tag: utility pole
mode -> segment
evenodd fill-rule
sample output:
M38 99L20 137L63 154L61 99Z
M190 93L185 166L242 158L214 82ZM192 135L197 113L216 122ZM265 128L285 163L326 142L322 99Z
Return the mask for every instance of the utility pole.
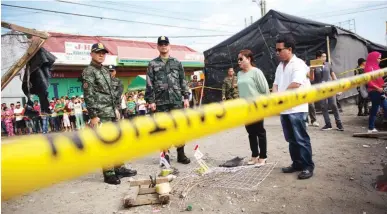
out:
M245 18L245 27L247 27L247 18Z
M254 23L253 22L253 16L251 16L250 19L250 24Z
M252 2L256 2L259 7L260 7L261 11L261 17L263 17L266 13L266 0L260 0L258 3L258 0L252 0Z

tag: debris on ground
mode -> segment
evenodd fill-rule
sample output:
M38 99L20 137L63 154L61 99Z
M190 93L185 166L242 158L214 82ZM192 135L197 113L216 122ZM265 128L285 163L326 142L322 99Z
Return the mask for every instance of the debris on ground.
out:
M137 206L153 204L165 204L169 203L170 199L170 195L171 189L169 182L176 177L172 175L168 175L167 177L161 177L153 178L151 175L149 179L130 180L130 187L129 191L125 196L123 200L124 206L126 208Z

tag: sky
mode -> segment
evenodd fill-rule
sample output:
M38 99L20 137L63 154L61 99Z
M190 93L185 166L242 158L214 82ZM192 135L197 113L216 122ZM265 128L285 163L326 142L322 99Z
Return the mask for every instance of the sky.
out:
M251 16L255 22L261 17L260 6L251 0L190 0L181 1L151 0L134 1L130 0L122 1L90 1L64 0L64 1L87 5L78 5L57 1L2 1L2 4L6 4L94 16L98 17L118 19L122 21L117 21L67 15L1 6L1 20L26 27L40 30L75 34L99 36L136 36L145 38L129 38L134 40L154 42L158 39L153 36L165 35L169 36L171 44L186 45L200 52L205 51L245 28L245 18L250 25ZM385 0L368 1L358 0L266 0L267 12L271 9L325 23L340 25L344 28L353 30L362 37L380 44L387 45L386 36L387 4ZM177 38L181 36L203 36L192 38ZM2 33L6 32L2 27Z

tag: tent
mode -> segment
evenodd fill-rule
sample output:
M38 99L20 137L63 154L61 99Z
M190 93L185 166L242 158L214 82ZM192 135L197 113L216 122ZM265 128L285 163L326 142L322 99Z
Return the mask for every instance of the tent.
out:
M214 88L221 88L223 80L227 74L227 69L232 66L236 71L240 70L237 63L237 56L240 50L245 49L249 49L254 53L254 57L257 65L264 73L271 87L274 79L276 68L279 62L276 56L275 46L276 40L280 35L289 34L296 40L296 47L295 54L299 57L305 59L308 64L311 59L314 59L316 51L320 49L326 51L331 60L333 70L337 74L347 70L356 68L357 64L357 59L361 57L366 58L368 52L374 51L378 51L382 53L382 58L387 57L387 47L373 43L349 31L330 24L326 24L290 15L272 10L270 10L265 16L236 34L226 40L204 52L205 60L205 78L206 86ZM213 90L206 88L205 93L204 102L207 103L221 100L221 91L217 90ZM346 92L339 98L345 98L357 94L356 88ZM343 78L354 75L352 72L337 77ZM384 61L381 67L387 66L387 61Z
M145 90L146 86L146 75L138 75L128 86L128 91L132 91Z

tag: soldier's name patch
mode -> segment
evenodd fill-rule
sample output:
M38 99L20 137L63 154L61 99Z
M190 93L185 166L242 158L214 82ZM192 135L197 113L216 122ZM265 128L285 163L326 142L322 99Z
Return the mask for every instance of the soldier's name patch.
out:
M86 81L83 85L83 88L86 89L88 88L88 83Z

